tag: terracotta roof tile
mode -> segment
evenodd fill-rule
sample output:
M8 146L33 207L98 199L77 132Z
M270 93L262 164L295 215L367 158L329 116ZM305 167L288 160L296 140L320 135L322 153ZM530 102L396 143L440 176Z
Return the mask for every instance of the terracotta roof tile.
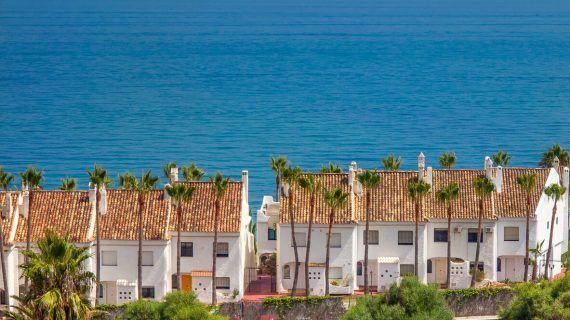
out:
M212 272L210 271L192 271L191 273L190 271L190 276L193 277L212 277Z
M7 218L2 220L2 231L4 245L9 243L9 238L13 220L13 215L16 214L16 210L18 194L17 192L12 192L12 196L11 194L12 199L11 203L12 209L12 216L10 217L6 216L6 217ZM0 207L3 207L5 205L6 193L4 192L0 192Z
M215 204L215 196L211 182L181 182L195 188L194 194L191 201L182 205L183 215L181 232L214 232ZM222 205L218 225L218 233L240 232L241 216L242 190L242 182L231 181L228 186L226 193L222 201ZM173 231L177 230L177 220L173 210L173 215L170 221L170 230Z

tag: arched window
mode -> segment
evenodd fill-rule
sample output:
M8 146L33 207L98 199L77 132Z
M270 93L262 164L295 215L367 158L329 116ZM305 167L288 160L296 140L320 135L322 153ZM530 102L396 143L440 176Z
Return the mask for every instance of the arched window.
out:
M363 272L363 266L362 262L359 261L357 264L357 276L362 276Z
M428 259L427 262L427 273L432 273L432 260Z
M283 278L285 279L289 279L291 278L291 274L290 267L289 265L285 265L283 268Z

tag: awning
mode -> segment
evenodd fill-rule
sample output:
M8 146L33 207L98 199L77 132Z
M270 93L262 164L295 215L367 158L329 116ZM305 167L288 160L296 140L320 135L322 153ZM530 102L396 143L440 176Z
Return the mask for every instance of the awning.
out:
M212 272L210 271L192 271L190 274L190 276L195 277L212 277Z
M378 263L387 264L396 264L400 262L399 257L378 257Z

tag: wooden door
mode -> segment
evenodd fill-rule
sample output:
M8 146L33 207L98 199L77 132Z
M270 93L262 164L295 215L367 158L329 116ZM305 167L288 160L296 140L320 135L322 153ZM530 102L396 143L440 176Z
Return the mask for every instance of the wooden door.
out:
M435 259L436 273L436 283L438 283L442 284L446 282L447 267L446 260L438 259L436 261Z
M181 287L182 291L186 292L190 292L192 289L192 276L187 274L183 274L182 276L181 274L182 280L182 285Z

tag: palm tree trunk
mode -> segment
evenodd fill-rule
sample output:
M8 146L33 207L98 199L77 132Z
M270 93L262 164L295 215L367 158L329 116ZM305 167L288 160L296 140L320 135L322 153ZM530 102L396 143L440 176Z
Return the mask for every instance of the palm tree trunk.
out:
M26 247L26 251L30 251L31 247L31 221L32 213L33 193L31 189L30 188L28 195L28 209L27 226ZM29 283L28 278L25 278L24 289L24 290L27 294L29 287ZM29 259L26 255L24 260L25 264L27 264Z
M329 218L328 231L327 235L326 248L325 270L325 281L326 285L325 290L325 296L329 296L329 277L330 255L330 242L332 230L332 228L334 221L334 209L332 209L331 214Z
M552 254L553 239L553 235L555 219L557 207L557 203L556 198L555 200L552 213L550 225L550 234L548 248L546 257L545 270L544 275L546 279L549 279L549 273L548 271L551 258Z
M212 305L217 305L216 284L216 271L217 253L218 223L220 207L220 200L216 199L215 207L214 230L214 237L213 248L212 259L213 257L212 264Z
M144 208L144 201L142 193L138 195L139 201L138 225L138 263L137 267L138 267L137 287L138 295L138 299L142 299L142 285L143 287L142 278L142 261L143 239L143 217L142 219Z
M0 260L2 271L2 277L4 288L4 293L7 307L8 305L8 310L9 310L10 304L9 297L10 299L9 286L7 276L6 265L4 251L4 241L2 229L3 227L3 219L0 218Z
M532 276L532 280L533 282L536 281L537 277L538 266L537 259L538 259L538 255L535 254L534 262L533 265Z
M474 268L472 272L472 277L470 287L474 287L476 280L478 268L480 252L480 248L482 229L482 220L484 208L484 200L482 197L479 201L479 206L478 227L477 240L476 249L476 253L474 265Z
M451 204L448 204L447 212L448 224L448 233L447 254L447 268L446 285L449 290L450 287L450 282L451 262L451 223L452 211Z
M525 245L525 259L524 278L524 282L528 282L529 257L530 235L530 217L531 211L530 213L531 203L531 198L530 194L527 194L526 205L527 205L526 224L526 232L525 236L526 240Z
M177 207L177 220L178 218L177 225L177 262L176 260L177 267L177 286L179 291L183 290L182 286L181 269L181 238L182 216L182 208L180 204L178 204Z
M308 229L306 249L305 262L305 296L307 296L308 297L310 293L309 274L310 252L311 242L312 226L313 214L315 207L315 202L316 198L314 194L312 194L311 199L311 210L309 213Z
M295 269L294 277L291 294L292 297L295 296L297 286L299 270L299 258L297 244L295 234L295 224L293 211L292 207L293 203L293 196L290 191L288 198L289 204L289 215L291 227L292 241L294 251Z
M95 211L96 217L95 222L96 226L96 262L97 260L96 269L96 293L95 304L97 306L100 293L100 274L101 264L100 237L100 221L99 204L101 196L99 186L96 186L96 196Z
M414 237L415 235L414 244L414 272L417 278L418 274L419 268L419 218L420 204L419 200L416 201L415 216L415 230Z
M365 231L364 240L365 244L364 261L364 293L365 295L369 294L368 275L368 261L369 239L369 224L370 198L370 193L368 190L366 193L366 212Z
M276 177L276 191L275 189L276 201L279 202L280 200L280 189L281 191L280 182L280 176L277 172Z

